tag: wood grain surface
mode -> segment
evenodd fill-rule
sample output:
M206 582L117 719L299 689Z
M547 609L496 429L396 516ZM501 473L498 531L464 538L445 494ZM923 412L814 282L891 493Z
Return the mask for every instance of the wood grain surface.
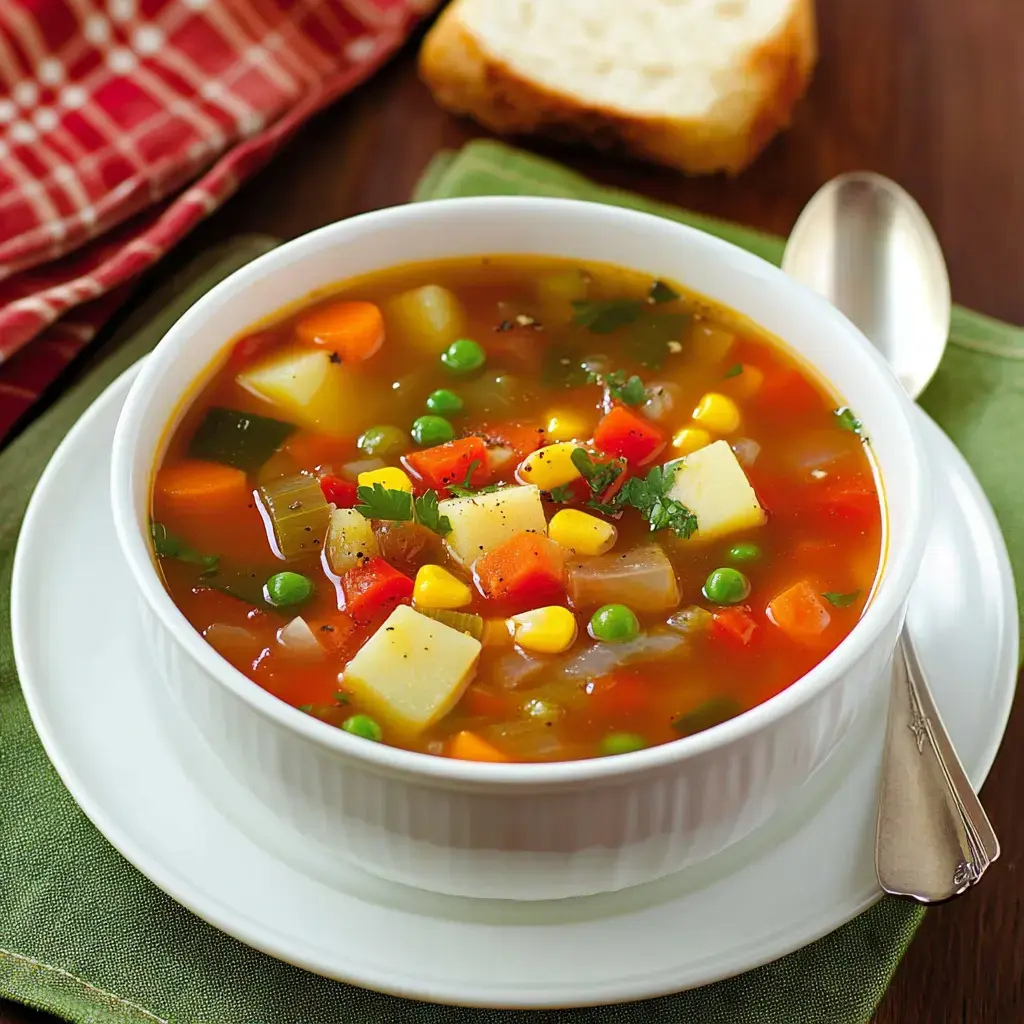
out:
M811 91L791 128L740 178L688 180L667 171L546 147L543 151L604 182L785 234L804 203L824 180L846 169L869 168L893 177L914 193L933 223L947 254L955 300L1012 322L1024 323L1024 0L820 0L821 59ZM241 232L262 231L288 238L344 216L404 201L431 156L439 149L457 146L479 133L472 126L441 113L415 76L415 41L369 84L312 121L275 161L163 262L161 276L215 242ZM1024 715L1018 706L983 796L1003 843L1003 856L978 889L957 902L930 912L875 1017L876 1024L1013 1024L1024 1021L1024 821L1018 790L1024 773ZM0 1024L42 1024L54 1019L0 1001Z

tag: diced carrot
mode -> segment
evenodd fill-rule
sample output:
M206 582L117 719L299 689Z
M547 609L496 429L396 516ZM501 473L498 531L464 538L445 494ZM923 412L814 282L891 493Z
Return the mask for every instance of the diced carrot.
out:
M792 639L803 643L816 640L827 628L831 620L831 616L812 585L807 580L802 580L774 597L767 606L767 616L770 621Z
M512 464L517 465L530 454L545 444L545 430L534 425L523 424L518 422L509 422L500 424L482 426L478 432L490 442L509 448L514 452L515 458Z
M281 340L281 336L276 330L266 330L253 333L242 338L234 344L229 361L237 368L241 368L274 344Z
M645 681L637 674L626 671L618 671L594 680L587 684L588 699L585 707L594 714L603 717L616 719L633 714L641 713L649 708L651 699L650 689Z
M508 757L491 744L472 732L466 731L461 731L450 740L447 751L447 756L451 758L481 762L506 763L510 761Z
M347 361L359 361L369 359L381 348L385 335L384 320L380 310L374 303L358 301L342 301L322 307L300 321L296 326L296 333L301 341L322 346L331 350Z
M354 482L332 475L325 475L320 478L320 486L326 500L340 508L349 508L354 507L358 500L357 491L359 486Z
M598 423L594 432L594 445L603 452L624 458L631 464L642 465L652 461L665 446L666 440L661 430L652 423L623 406L614 406Z
M481 591L486 597L498 600L529 601L535 606L564 599L565 577L564 556L560 547L546 538L533 533L524 532L514 536L486 554L476 564L475 571Z
M746 646L752 642L758 628L757 624L746 609L739 607L731 607L721 609L713 613L713 634L731 642Z
M795 369L776 367L767 369L763 383L751 400L757 407L788 418L804 416L815 411L824 409L824 397L802 373Z
M409 603L412 597L414 581L391 566L381 557L370 559L348 571L342 579L342 588L345 596L346 610L357 622L366 622L400 604Z
M461 485L470 473L470 467L474 464L469 485L474 488L483 486L488 480L487 450L484 440L476 435L455 440L422 451L410 453L403 457L404 464L418 478L442 496L446 496L448 485Z
M196 460L189 460L161 468L156 478L156 489L166 507L183 512L219 511L245 505L250 499L250 490L245 472L237 468L219 463Z
M465 692L460 702L460 709L470 716L491 717L501 717L509 715L512 710L509 700L503 695L476 685L471 685Z
M300 431L288 438L283 447L300 468L308 470L319 471L329 468L336 468L353 457L356 448L352 441L310 432Z

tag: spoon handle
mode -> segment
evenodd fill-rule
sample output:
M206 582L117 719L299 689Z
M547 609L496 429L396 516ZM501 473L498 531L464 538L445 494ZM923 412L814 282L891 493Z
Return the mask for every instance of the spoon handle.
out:
M934 703L909 632L905 625L894 655L893 676L876 834L876 870L880 886L890 894L907 896L925 904L942 902L960 894L976 882L1000 853L998 840L957 756Z

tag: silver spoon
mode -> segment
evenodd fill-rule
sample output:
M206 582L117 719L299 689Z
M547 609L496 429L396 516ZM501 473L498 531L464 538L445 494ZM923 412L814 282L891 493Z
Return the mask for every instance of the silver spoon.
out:
M802 211L785 249L782 269L829 300L855 324L884 355L911 398L917 398L937 370L947 342L951 305L948 275L939 243L921 208L900 186L879 175L864 172L841 175L823 186ZM956 754L930 692L909 631L905 624L896 650L879 801L876 840L876 873L884 891L926 903L942 902L960 894L976 882L999 854L999 842Z

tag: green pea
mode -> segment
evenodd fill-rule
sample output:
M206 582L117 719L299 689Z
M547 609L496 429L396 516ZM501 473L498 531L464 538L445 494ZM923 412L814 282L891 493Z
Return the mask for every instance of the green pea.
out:
M412 436L416 443L424 447L430 447L446 443L454 438L455 432L451 423L443 417L434 415L423 415L414 420L412 427Z
M746 563L757 561L761 556L762 552L760 546L751 542L736 543L728 550L727 555L728 559L733 562Z
M441 356L442 363L450 371L460 375L472 372L482 367L486 360L485 352L478 343L470 339L463 338L452 342Z
M438 389L431 393L426 400L426 406L429 411L436 414L452 414L460 412L464 405L463 399L453 391L446 389Z
M284 571L271 576L267 581L265 587L265 594L268 602L276 606L287 606L300 604L308 599L312 595L314 587L313 582L304 575L289 571Z
M363 714L356 714L346 719L341 726L343 730L353 735L375 742L380 742L383 736L383 732L380 725L370 716Z
M631 609L621 604L608 604L595 611L590 621L589 632L594 639L607 642L624 642L635 638L640 633L640 626L637 617Z
M379 425L367 429L358 439L358 447L367 455L387 458L398 455L406 451L410 446L409 435L398 427L391 425Z
M601 740L601 753L607 756L623 754L641 750L648 746L646 740L638 734L622 732L609 734Z
M703 592L706 598L714 603L727 605L741 603L749 595L751 587L748 579L741 571L728 567L722 567L714 570L708 575L703 588Z

